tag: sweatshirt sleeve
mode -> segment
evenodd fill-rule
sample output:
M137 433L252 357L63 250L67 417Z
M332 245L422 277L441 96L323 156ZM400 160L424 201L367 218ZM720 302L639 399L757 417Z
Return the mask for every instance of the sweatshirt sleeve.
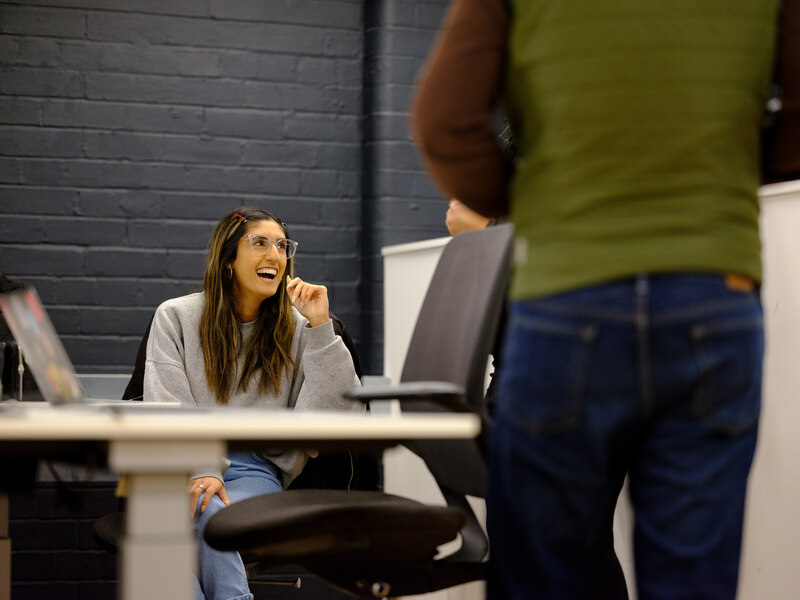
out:
M332 320L315 328L304 327L301 340L302 352L298 370L298 379L299 387L295 406L295 410L346 410L363 412L365 408L362 402L343 398L342 394L360 384L355 372L351 355L341 338L334 333Z
M500 96L505 67L509 13L506 0L456 0L449 11L420 78L411 111L412 131L426 165L437 185L447 198L456 198L478 213L488 217L498 217L507 214L508 204L507 191L512 165L510 158L501 148L490 123Z
M195 406L185 367L185 351L180 320L176 318L171 318L163 304L155 313L147 345L144 381L144 400L148 402L178 402L184 406Z
M184 337L182 331L182 324L176 313L162 305L155 314L147 345L144 381L144 402L178 402L183 406L197 406L186 374ZM229 464L224 458L220 468L200 471L190 474L190 479L201 477L217 477L221 482Z
M301 321L300 340L297 353L297 371L288 404L296 410L342 410L358 412L365 412L366 408L363 402L346 399L342 396L344 392L360 385L350 354L341 338L334 333L332 321L313 328L305 326L306 321ZM283 471L283 483L285 488L301 472L308 458L317 456L318 452L313 449L288 449L276 455L265 455Z

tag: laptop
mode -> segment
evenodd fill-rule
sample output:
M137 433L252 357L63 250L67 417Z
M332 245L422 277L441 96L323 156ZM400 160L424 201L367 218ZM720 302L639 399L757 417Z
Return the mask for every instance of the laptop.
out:
M73 365L35 289L27 288L0 295L0 309L23 354L44 399L51 405L76 405L109 406L113 408L142 408L145 403L111 399L88 398L78 379ZM179 402L154 402L146 403L146 407L159 409L181 407Z

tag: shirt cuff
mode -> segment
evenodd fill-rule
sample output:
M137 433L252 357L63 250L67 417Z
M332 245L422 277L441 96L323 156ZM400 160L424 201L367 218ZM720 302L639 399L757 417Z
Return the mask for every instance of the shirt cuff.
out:
M329 319L329 321L316 327L306 326L303 333L307 339L307 347L313 349L321 349L333 342L336 336L333 327L333 321Z

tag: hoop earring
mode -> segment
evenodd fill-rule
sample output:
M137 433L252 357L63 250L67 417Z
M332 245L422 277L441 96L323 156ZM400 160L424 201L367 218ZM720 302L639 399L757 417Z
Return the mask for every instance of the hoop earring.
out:
M233 278L233 271L231 267L228 267L229 280Z

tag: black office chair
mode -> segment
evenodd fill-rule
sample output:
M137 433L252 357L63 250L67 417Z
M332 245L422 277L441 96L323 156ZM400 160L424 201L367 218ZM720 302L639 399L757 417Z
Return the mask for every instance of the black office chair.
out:
M448 506L432 506L380 492L323 490L297 490L252 498L222 509L208 522L204 536L213 548L240 551L246 561L272 567L294 563L358 598L384 598L425 593L485 578L488 543L479 522L467 502L467 495L483 497L485 473L484 436L476 440L421 441L405 444L425 461L442 492ZM356 390L349 396L363 400L399 399L403 411L475 412L485 419L483 392L486 362L493 343L507 285L512 234L508 224L460 234L452 239L443 252L422 305L407 354L400 385ZM436 560L437 547L460 536L463 544L454 554Z

